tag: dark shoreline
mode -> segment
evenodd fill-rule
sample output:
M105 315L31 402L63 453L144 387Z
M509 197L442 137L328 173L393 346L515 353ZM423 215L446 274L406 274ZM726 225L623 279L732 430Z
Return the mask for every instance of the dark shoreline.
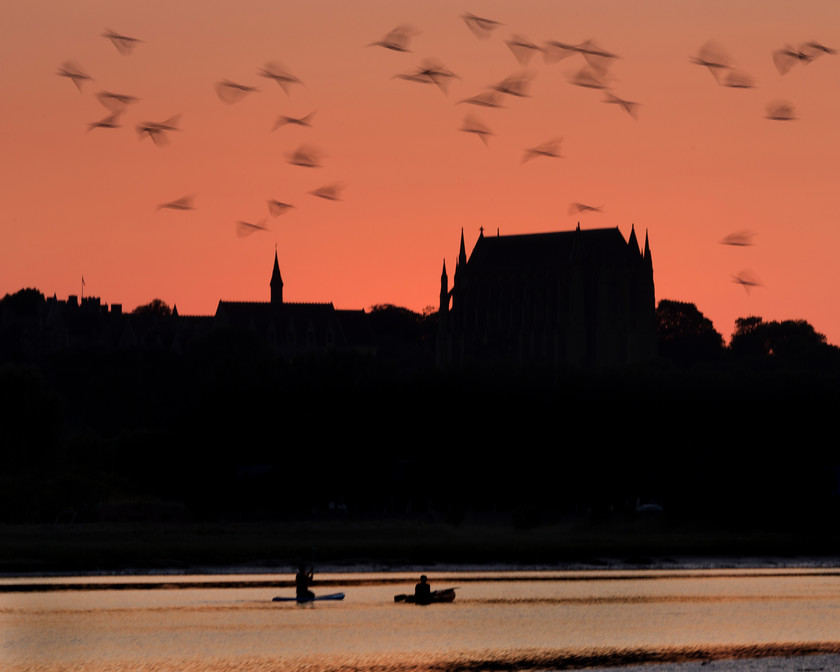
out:
M513 569L658 569L749 567L840 567L840 548L831 536L816 534L746 530L719 531L669 529L661 520L649 519L635 524L586 526L575 520L520 530L508 524L465 523L458 525L418 520L268 522L260 523L130 523L51 525L8 525L0 527L0 576L168 573L289 573L300 561L316 566L320 572L444 570L448 568Z

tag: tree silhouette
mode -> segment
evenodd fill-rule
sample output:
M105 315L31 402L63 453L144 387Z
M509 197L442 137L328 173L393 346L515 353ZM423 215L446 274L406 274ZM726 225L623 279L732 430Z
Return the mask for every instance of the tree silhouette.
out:
M806 320L790 320L765 322L758 316L737 318L729 348L734 357L761 362L775 361L789 363L816 363L830 357L836 358L837 348L827 344L825 335L818 332Z
M45 297L39 290L32 288L26 288L18 291L13 294L6 294L0 301L0 312L8 310L19 316L33 316L37 315L39 310L45 303Z
M714 329L713 323L701 313L693 303L683 302L663 299L659 302L656 311L659 355L681 366L689 366L698 362L720 358L725 353L723 336Z
M150 303L139 306L133 311L133 314L138 315L149 315L161 317L169 317L172 313L171 308L162 300L158 298L154 298Z

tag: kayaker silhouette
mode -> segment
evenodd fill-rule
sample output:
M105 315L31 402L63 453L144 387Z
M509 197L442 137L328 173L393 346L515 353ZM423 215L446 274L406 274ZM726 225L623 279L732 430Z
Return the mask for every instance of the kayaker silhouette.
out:
M295 578L296 588L296 596L298 600L310 600L314 598L314 593L308 588L313 579L314 570L311 567L308 572L305 565L301 564Z
M414 595L416 604L429 604L431 601L431 589L426 575L421 575L420 582L415 585L415 590Z

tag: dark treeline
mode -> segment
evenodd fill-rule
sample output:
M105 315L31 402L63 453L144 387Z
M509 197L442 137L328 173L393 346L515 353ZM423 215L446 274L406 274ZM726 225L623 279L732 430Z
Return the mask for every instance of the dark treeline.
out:
M458 522L471 513L506 514L515 525L529 526L576 514L594 519L636 515L645 508L683 525L802 527L837 524L837 458L823 449L834 437L832 410L840 396L838 351L805 322L767 322L755 317L740 319L728 346L693 304L663 301L659 305L659 359L644 368L605 371L441 372L434 367L435 315L377 305L369 315L378 354L326 353L291 360L278 356L254 332L230 329L211 330L177 349L144 342L129 347L73 346L33 359L20 341L21 333L0 329L0 440L3 468L0 477L0 522L173 521L279 520L318 517L424 516ZM27 290L0 300L0 326L12 323L9 313L32 310L39 296ZM163 303L139 309L162 320L178 319Z

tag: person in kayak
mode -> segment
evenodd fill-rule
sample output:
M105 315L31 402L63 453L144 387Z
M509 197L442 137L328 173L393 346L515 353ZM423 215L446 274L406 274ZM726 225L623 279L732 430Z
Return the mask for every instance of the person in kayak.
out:
M304 564L300 564L295 578L296 588L296 596L298 600L304 599L309 600L314 599L314 593L309 588L310 583L313 581L313 575L314 571L311 567L308 572Z
M431 601L431 589L426 575L421 575L420 582L415 585L415 590L414 594L415 598L415 603L420 604L429 604Z

